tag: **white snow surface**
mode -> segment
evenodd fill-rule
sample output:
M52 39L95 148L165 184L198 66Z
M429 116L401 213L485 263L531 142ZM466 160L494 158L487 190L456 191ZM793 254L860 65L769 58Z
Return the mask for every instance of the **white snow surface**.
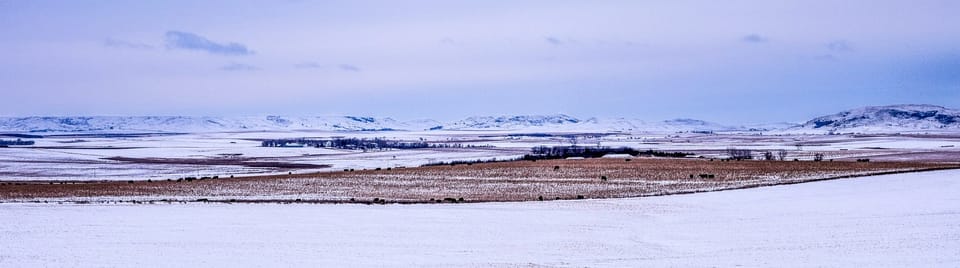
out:
M395 205L168 204L128 205L0 204L0 267L37 267L56 266L89 267L577 267L956 267L960 258L960 170L878 176L708 193L643 198L511 203Z

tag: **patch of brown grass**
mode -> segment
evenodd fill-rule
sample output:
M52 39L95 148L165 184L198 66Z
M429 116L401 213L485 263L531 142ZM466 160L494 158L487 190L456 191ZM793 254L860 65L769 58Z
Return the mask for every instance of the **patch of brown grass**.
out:
M339 202L343 201L368 202L374 199L385 199L389 202L435 202L446 198L463 199L468 202L538 200L541 196L546 200L558 199L632 197L744 188L846 177L939 169L960 168L957 164L906 162L882 162L736 161L710 161L699 159L668 159L639 158L630 160L611 159L524 161L464 165L321 173L316 174L263 176L231 179L211 179L188 182L108 182L69 184L0 184L0 201L61 200L194 200L202 198L213 201L298 200L305 202Z

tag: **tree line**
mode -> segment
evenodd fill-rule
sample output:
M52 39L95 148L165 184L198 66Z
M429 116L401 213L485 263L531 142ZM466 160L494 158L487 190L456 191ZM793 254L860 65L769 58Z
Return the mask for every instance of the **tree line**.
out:
M410 149L433 148L465 148L484 147L486 146L465 145L457 143L428 143L424 141L410 141L394 140L379 138L344 138L322 139L298 138L290 139L278 139L264 140L260 143L262 147L303 147L328 148L360 150L383 149Z
M595 158L610 154L624 154L634 156L680 157L685 157L692 154L681 152L667 152L651 150L642 151L627 147L603 147L599 146L595 147L579 146L538 146L532 148L530 154L524 156L523 160L550 159L560 159L572 157Z

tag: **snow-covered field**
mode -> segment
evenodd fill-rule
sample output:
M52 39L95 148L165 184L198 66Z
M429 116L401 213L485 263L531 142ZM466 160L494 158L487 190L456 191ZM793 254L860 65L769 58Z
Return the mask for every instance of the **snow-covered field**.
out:
M380 167L419 166L427 163L443 161L515 158L528 152L531 147L543 145L570 145L572 141L563 136L578 132L546 133L507 131L459 131L443 130L437 131L336 132L332 131L268 131L205 133L135 137L87 137L57 136L35 139L37 145L0 148L0 180L131 180L164 179L191 176L219 176L293 172L298 173L351 169L371 169ZM810 159L814 150L828 152L827 157L858 157L917 152L960 152L960 136L918 136L882 135L868 137L843 135L796 135L770 136L735 134L715 134L678 133L664 134L636 133L610 133L592 136L579 131L578 145L627 146L632 148L671 151L702 151L706 157L723 157L723 150L732 147L746 148L756 150L791 150L791 158ZM476 146L476 148L455 148L369 151L316 148L291 148L261 147L257 139L298 138L327 138L344 137L375 138L436 143L451 143ZM224 165L137 163L108 160L113 157L138 158L214 159L231 155L263 161L332 166L328 168L290 170L286 169Z
M196 266L289 267L410 267L584 267L707 266L730 267L956 267L960 260L960 173L956 170L868 177L710 193L643 198L541 202L422 205L284 205L276 204L94 205L0 204L0 267L76 266L87 267L192 267Z

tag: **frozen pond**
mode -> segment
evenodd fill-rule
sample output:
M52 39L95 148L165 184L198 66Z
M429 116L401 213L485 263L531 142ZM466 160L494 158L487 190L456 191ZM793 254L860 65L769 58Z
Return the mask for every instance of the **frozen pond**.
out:
M291 205L270 204L98 205L0 204L0 267L74 266L95 267L295 266L322 267L449 267L552 266L566 267L721 266L800 267L823 266L856 267L894 266L901 267L956 267L960 259L960 170L869 177L711 193L630 199L510 203L419 205Z

